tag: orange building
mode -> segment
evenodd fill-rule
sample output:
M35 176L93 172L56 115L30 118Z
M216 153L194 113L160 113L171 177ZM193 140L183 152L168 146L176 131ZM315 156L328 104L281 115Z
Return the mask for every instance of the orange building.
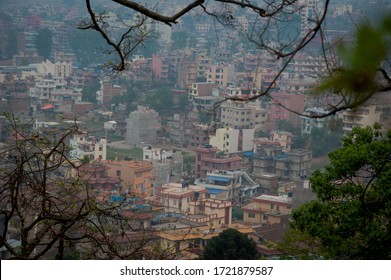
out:
M100 162L108 167L108 176L113 177L119 177L121 181L122 190L129 193L143 198L151 196L153 193L154 178L152 172L153 167L151 162L147 161L143 161L137 162L133 160L129 161L119 161L107 160Z
M291 212L292 202L291 197L285 196L279 196L267 195L263 194L263 195L253 198L251 202L240 209L244 212L243 219L246 222L253 224L260 224L264 225L271 224L280 224L284 217L289 216Z

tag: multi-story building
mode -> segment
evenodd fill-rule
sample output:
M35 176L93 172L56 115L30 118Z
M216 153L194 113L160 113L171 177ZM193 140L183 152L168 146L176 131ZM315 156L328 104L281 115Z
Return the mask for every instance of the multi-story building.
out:
M267 140L265 141L257 141L254 148L253 167L253 174L276 174L280 180L292 180L296 181L305 178L310 175L311 171L312 151L304 149L291 149L288 153L283 152L283 146L281 146L279 142L272 142Z
M111 109L110 104L111 99L116 96L119 96L123 94L124 90L121 86L117 85L113 85L113 83L107 78L106 78L100 81L100 90L97 91L96 96L97 101L101 104L107 109Z
M200 124L196 123L191 125L190 130L186 136L186 144L190 147L195 147L207 145L209 144L210 134L210 130L211 130L210 126L204 124Z
M30 88L30 96L37 99L37 101L41 104L47 104L51 98L51 94L56 87L56 81L50 77L45 77L47 78L40 78L36 80L36 83L34 87Z
M378 110L376 105L366 105L354 110L346 110L340 114L340 118L342 119L343 123L343 129L346 133L352 131L353 127L361 127L372 126L376 123L380 123L381 117L381 110Z
M117 177L121 179L122 191L129 194L144 198L149 197L153 194L154 182L154 178L152 172L153 166L151 162L147 161L142 161L138 162L133 160L127 161L105 160L107 161L100 161L108 168L107 173L109 177Z
M96 194L100 194L103 192L107 192L111 193L116 192L121 192L121 182L119 177L110 177L108 174L108 167L103 164L99 162L94 162L92 163L85 164L80 167L80 174L86 181L91 190L96 192Z
M260 193L259 184L253 181L251 177L245 172L241 171L221 171L215 170L210 172L207 172L206 177L196 179L195 184L198 186L204 186L207 190L207 197L221 200L234 201L240 204L246 203L250 198Z
M94 136L90 136L87 131L79 131L74 133L71 137L70 142L70 146L72 147L72 151L70 153L71 158L74 159L82 160L86 159L90 161L97 161L106 160L107 146L107 140L104 138Z
M313 107L312 108L308 108L306 109L301 117L302 119L301 129L301 133L302 135L307 134L311 134L312 128L314 127L319 128L323 128L327 119L330 119L328 118L319 118L315 116L321 116L326 114L330 112L321 108Z
M247 151L251 151L253 148L254 133L255 129L236 129L227 127L228 128L217 129L215 135L210 137L209 144L217 148L221 151L225 153L229 154Z
M205 197L207 193L205 188L200 186L188 185L184 186L180 184L172 183L164 184L159 190L159 192L156 196L158 201L164 208L165 213L173 213L180 214L185 218L188 223L203 225L227 225L232 223L232 202L209 198Z
M304 111L304 95L300 94L276 93L270 93L272 100L270 104L269 110L269 114L267 122L265 125L267 129L272 130L276 130L278 121L281 120L289 121L293 127L297 128L301 126L301 120L300 116Z
M283 148L282 152L288 152L291 150L292 138L292 133L284 131L272 131L270 135L270 140L273 142L279 142L280 146L284 147Z
M197 80L202 80L206 81L206 73L207 69L211 64L211 58L207 56L208 55L204 52L200 52L197 56L196 58L197 66Z
M200 97L211 96L213 91L217 86L215 82L202 82L198 83L193 83L191 87L188 89L189 99L191 100L196 97Z
M203 146L199 146L194 149L196 154L194 170L195 178L206 177L207 172L215 170L229 171L236 170L240 170L241 166L242 158L236 155L217 155L218 149L214 148L210 145L205 145Z
M311 173L312 151L305 149L293 149L288 152L286 157L281 156L275 159L275 174L281 178L287 180L292 180L296 181L304 179L308 177Z
M175 182L177 183L181 182L183 171L183 159L182 152L178 150L173 150L171 151L159 148L153 148L152 146L148 146L143 148L143 160L149 161L153 164L153 168L152 173L154 177L154 194L156 194L158 189L164 184L171 182Z
M294 57L294 61L288 64L287 70L292 78L302 78L302 82L304 82L310 78L313 79L317 79L325 75L327 68L326 62L323 56L314 56L306 54L300 54ZM314 82L314 80L311 81Z
M391 128L391 98L389 92L384 92L382 93L378 93L370 98L367 102L356 109L351 109L342 111L338 114L338 118L342 119L343 123L343 129L346 133L351 131L353 127L357 126L360 127L372 126L376 123L380 124L384 132Z
M301 24L300 36L305 36L315 25L317 21L317 17L320 15L318 13L319 9L318 4L318 0L300 0L299 3L300 6Z
M224 64L221 64L217 65L211 65L207 68L206 75L207 82L216 84L219 86L226 87L228 86L228 82L233 78L234 66L232 65Z
M161 187L157 196L166 213L173 213L190 214L191 207L190 205L192 201L205 199L207 191L204 187L191 185L185 186L179 183L169 183L161 186ZM194 203L193 205L193 211L194 209Z
M138 106L137 110L130 113L128 119L126 119L127 124L126 127L126 132L125 143L132 145L136 145L142 143L151 145L156 144L157 140L157 132L161 127L159 119L159 114L155 110L142 106Z
M259 107L257 102L247 102L241 101L225 100L221 105L221 110L220 121L222 126L228 126L234 128L240 128L247 129L254 128L255 130L259 130L263 128L267 117L267 110Z
M263 194L259 196L254 198L253 198L251 202L240 209L244 212L243 219L246 223L254 224L269 225L282 223L280 222L285 217L290 215L292 207L292 198L288 196L276 196Z
M72 65L71 63L65 62L60 61L53 63L48 60L46 60L38 65L37 70L38 74L42 76L45 76L50 74L51 76L57 79L64 79L68 77L72 74L73 70Z
M175 144L182 146L190 145L195 147L201 144L207 144L209 140L208 134L202 135L196 133L199 132L203 134L203 130L195 132L194 133L194 129L197 130L197 124L199 120L186 112L178 114L174 114L171 121L168 124L168 130L170 141ZM203 140L204 136L207 139ZM195 138L198 137L198 140Z

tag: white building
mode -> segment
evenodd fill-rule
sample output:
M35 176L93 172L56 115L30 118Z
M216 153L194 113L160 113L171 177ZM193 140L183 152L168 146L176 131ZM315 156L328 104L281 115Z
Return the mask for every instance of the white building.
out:
M305 111L301 117L302 121L301 126L301 134L311 134L312 128L314 127L319 128L323 128L325 123L325 121L329 118L315 118L312 116L320 116L328 113L330 112L321 108L313 107L314 108L309 108L305 110Z
M60 62L52 63L51 61L47 60L38 65L37 70L38 74L42 76L45 76L49 74L56 78L60 78L63 79L70 76L71 75L73 71L72 64L70 63L64 62Z
M221 151L228 154L232 153L236 153L246 151L252 151L253 145L254 133L255 129L235 129L226 127L228 128L222 128L216 130L216 135L210 137L209 144L217 148Z
M107 148L107 140L104 138L93 136L89 136L87 132L82 131L74 134L70 140L70 145L72 149L70 153L70 158L76 160L81 160L86 159L90 161L106 160Z
M154 183L154 194L157 194L157 189L161 187L163 184L167 184L171 182L177 183L181 182L183 171L183 158L181 150L174 150L170 151L165 149L157 148L153 148L152 146L148 146L143 148L143 160L151 162L153 166L152 172L155 180Z

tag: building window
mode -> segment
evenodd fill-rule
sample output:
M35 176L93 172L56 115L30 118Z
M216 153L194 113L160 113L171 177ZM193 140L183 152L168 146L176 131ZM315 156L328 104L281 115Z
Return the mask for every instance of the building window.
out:
M255 213L248 213L248 217L251 218L255 218Z
M119 177L121 176L121 170L116 170L116 176Z
M137 172L136 174L136 178L140 178L142 176L142 172Z
M173 205L176 206L177 204L177 199L173 199Z
M274 204L271 204L270 207L270 209L274 209Z
M268 216L264 214L263 216L263 220L266 221L268 220Z
M101 146L99 146L99 151L102 151L103 149L103 147Z

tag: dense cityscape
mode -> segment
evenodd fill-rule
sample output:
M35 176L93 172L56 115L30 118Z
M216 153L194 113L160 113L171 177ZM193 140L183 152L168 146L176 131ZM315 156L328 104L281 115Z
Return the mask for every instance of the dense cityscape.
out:
M9 0L0 2L0 152L1 156L0 229L0 259L256 259L391 258L390 245L390 189L376 190L377 185L388 185L390 175L391 140L378 140L391 129L391 105L389 64L384 64L384 78L388 83L371 98L353 99L349 95L321 92L316 88L338 62L332 46L343 40L345 46L354 46L357 26L362 21L376 21L381 12L391 11L390 1L341 0L337 1L301 0L288 5L278 17L264 15L252 6L254 2L268 13L273 10L262 1L240 1L244 6L208 1L177 19L173 25L148 17L110 1L92 1L98 20L95 24L85 5L91 1L52 0L22 1ZM325 212L332 213L330 232L337 232L334 240L327 230L317 235L319 228L303 230L301 216L308 201L340 201L343 208L323 210L320 223L328 224ZM338 210L378 224L376 237L357 243L361 238L349 221L353 221L351 216L337 220ZM160 14L175 14L187 1L135 1ZM228 244L234 239L238 248L247 248L233 252L219 247L218 236ZM316 20L327 9L321 32L315 32ZM364 203L356 210L347 206L357 198ZM336 194L335 186L344 186L344 194ZM295 244L297 250L290 248L286 238ZM105 35L120 43L111 45ZM353 186L361 190L346 194ZM357 225L366 224L357 218ZM315 35L306 41L308 34Z

